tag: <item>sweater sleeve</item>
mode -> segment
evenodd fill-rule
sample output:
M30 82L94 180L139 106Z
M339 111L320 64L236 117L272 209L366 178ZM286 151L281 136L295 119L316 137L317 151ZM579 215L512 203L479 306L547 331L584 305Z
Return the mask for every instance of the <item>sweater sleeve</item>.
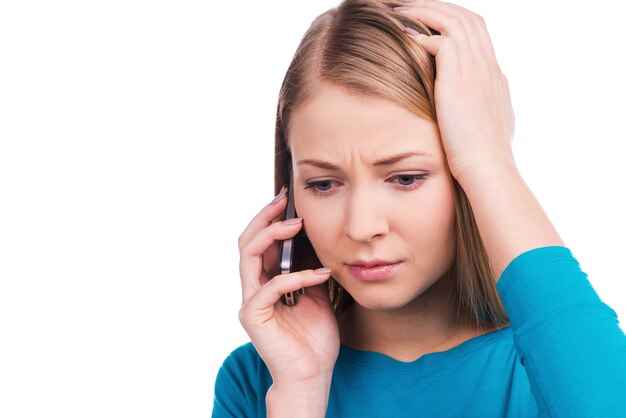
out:
M533 249L518 256L507 266L497 284L497 288L507 311L513 332L515 345L528 376L541 416L566 417L611 417L626 416L626 337L619 327L616 313L601 301L569 249L560 245Z

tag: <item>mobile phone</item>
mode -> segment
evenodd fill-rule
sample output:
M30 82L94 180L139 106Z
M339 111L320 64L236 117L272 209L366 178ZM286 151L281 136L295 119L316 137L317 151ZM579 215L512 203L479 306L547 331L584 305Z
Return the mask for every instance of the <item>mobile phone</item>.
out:
M281 242L280 270L281 274L286 274L292 271L294 247L295 241L292 237ZM287 205L285 211L285 220L294 218L296 217L294 197L294 193L293 180L291 180L289 185L287 201ZM300 294L304 294L304 289L300 289L296 292L288 292L280 298L285 305L292 306L297 304L298 296Z

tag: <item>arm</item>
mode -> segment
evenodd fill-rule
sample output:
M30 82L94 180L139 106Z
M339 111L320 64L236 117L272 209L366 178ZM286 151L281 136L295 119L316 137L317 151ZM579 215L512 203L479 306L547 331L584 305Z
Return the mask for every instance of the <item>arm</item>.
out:
M519 255L534 248L549 246L560 246L564 245L555 228L513 164L507 164L501 166L487 165L459 176L458 180L470 201L479 230L494 271L494 277L499 278L507 265Z
M508 311L516 347L526 371L540 411L548 416L569 417L620 417L626 410L626 338L619 327L615 312L601 301L568 248L560 246L538 248L528 251L515 258L505 269L497 286L504 305Z
M411 33L417 42L436 58L437 70L435 89L435 101L440 132L450 170L468 196L479 229L498 281L497 287L509 316L517 350L526 369L533 393L541 410L551 416L578 417L621 416L626 409L626 339L617 324L615 313L600 300L543 210L521 177L515 165L510 144L513 136L514 120L507 81L497 63L484 21L480 16L452 4L438 1L422 1L406 11L442 35L427 36Z
M460 184L469 198L484 243L497 278L512 259L526 250L548 245L563 245L560 237L535 198L522 179L515 165L511 144L514 132L514 118L507 79L502 73L496 60L484 20L480 16L452 4L438 1L423 1L406 11L443 35L424 36L407 30L426 51L435 56L437 71L435 86L435 103L437 111L437 120L450 171Z

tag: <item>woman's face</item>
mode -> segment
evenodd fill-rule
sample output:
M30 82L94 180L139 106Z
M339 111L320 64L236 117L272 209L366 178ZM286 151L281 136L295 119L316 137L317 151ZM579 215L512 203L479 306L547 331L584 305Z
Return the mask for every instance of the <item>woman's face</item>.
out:
M293 114L289 132L289 140L293 161L296 211L303 219L306 233L323 266L332 268L334 277L362 307L375 310L391 310L401 308L416 300L448 270L455 256L453 181L445 165L445 155L441 145L438 128L434 123L412 113L394 102L373 96L356 95L342 88L324 85ZM379 266L367 268L368 263Z

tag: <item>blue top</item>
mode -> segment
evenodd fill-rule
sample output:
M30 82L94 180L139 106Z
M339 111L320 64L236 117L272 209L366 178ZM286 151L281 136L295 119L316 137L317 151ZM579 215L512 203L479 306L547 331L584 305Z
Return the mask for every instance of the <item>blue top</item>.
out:
M427 354L412 362L400 362L380 353L355 350L342 345L334 370L327 413L327 417L531 417L541 416L562 417L626 417L626 337L619 327L616 313L600 300L577 261L566 247L554 246L533 249L518 256L508 265L496 286L510 319L511 326L473 338L447 351ZM272 383L271 375L252 345L248 343L233 351L223 364L216 379L213 417L266 417L265 395Z

